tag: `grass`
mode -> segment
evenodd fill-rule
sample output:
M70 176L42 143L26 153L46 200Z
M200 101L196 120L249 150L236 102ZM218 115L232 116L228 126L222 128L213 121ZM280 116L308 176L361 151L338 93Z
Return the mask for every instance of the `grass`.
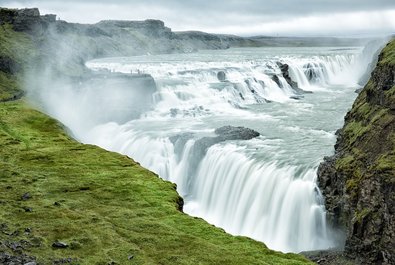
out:
M27 252L37 257L40 264L50 264L62 258L72 258L74 264L139 264L305 264L310 263L298 254L284 254L267 249L264 244L244 237L234 237L200 219L187 216L178 210L180 199L173 184L162 180L127 157L106 151L94 146L81 144L73 140L65 134L61 125L47 116L30 108L24 101L0 103L0 224L6 224L14 235L0 234L0 242L6 240L27 240L28 244ZM50 246L57 240L67 243L70 247L63 249L56 249ZM24 193L29 193L32 198L25 200L21 199Z
M395 65L395 40L393 40L384 48L382 52L383 56L381 62L380 60L380 64L386 64Z
M7 24L3 25L0 25L0 62L3 60L9 61L8 60L12 61L14 65L18 66L20 71L24 70L23 68L28 66L28 62L37 55L37 51L31 39L27 34L13 31L12 26ZM16 73L7 73L0 69L0 102L9 100L19 96L22 94L22 90L20 89L20 85Z

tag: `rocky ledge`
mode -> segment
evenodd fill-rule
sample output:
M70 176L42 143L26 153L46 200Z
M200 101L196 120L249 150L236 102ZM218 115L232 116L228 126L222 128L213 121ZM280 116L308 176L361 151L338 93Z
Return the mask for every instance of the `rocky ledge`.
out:
M358 264L395 264L395 132L395 41L391 41L383 50L379 57L379 61L368 83L360 93L352 108L346 115L344 127L337 132L338 139L335 148L335 154L331 157L326 157L318 170L318 178L319 184L325 198L329 221L336 226L344 228L346 237L344 256L352 259Z

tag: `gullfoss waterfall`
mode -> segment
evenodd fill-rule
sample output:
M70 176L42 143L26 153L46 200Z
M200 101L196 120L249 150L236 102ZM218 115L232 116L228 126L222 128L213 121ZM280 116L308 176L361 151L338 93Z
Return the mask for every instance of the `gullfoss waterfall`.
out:
M339 239L327 224L322 196L316 184L316 170L323 157L331 154L335 138L335 131L341 127L344 115L356 96L354 92L366 68L361 59L363 55L361 48L242 48L220 51L204 51L188 54L152 55L123 58L107 58L88 62L87 66L104 76L114 71L138 77L151 75L155 82L141 92L149 99L133 116L118 118L99 110L98 104L105 110L112 110L115 104L118 110L127 109L131 105L139 104L132 93L116 90L116 83L106 88L96 85L70 92L67 87L45 93L61 93L62 101L54 99L43 103L47 111L66 125L77 139L85 143L96 144L106 149L128 155L163 178L177 184L178 191L185 201L184 210L187 214L200 217L232 234L248 236L265 243L270 248L286 252L294 252L339 247ZM97 101L99 97L107 96L113 100Z

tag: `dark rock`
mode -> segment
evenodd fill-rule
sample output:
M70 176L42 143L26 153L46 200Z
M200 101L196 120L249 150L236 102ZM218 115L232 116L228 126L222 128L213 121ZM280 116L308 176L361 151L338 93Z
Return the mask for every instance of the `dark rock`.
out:
M278 86L278 87L282 88L282 85L278 76L277 75L273 75L271 78Z
M38 264L36 263L36 259L35 257L24 254L11 254L6 252L0 251L0 264L9 265L17 265L22 264L20 265L30 264Z
M214 132L220 137L222 141L231 140L249 140L259 136L260 134L257 132L251 129L243 127L225 126L218 128Z
M57 248L68 248L69 246L68 244L60 241L57 241L53 243L52 246L52 247Z
M30 207L24 207L22 208L26 211L24 212L33 212L33 209Z
M31 32L31 33L35 32L36 33L42 30L43 26L42 21L39 10L36 8L16 9L12 9L0 8L0 25L5 24L11 24L15 31Z
M176 135L169 138L169 139L172 143L174 146L174 151L178 158L180 158L181 155L185 145L190 139L193 139L194 135L193 133L184 133L182 134Z
M279 62L277 62L278 65L284 78L287 82L292 88L298 88L298 86L297 82L293 81L290 76L289 73L289 66L288 64L284 64Z
M223 71L219 71L217 74L217 79L222 82L226 81L227 77L226 78L226 73Z
M191 151L191 155L188 172L187 173L188 176L193 176L200 162L206 153L209 147L218 143L223 142L229 140L249 140L259 136L259 133L251 129L243 127L227 126L222 127L218 128L214 132L216 136L208 137L204 137L195 141L194 145ZM177 135L170 138L170 140L176 148L178 156L181 154L186 142L194 137L194 135L189 133ZM184 201L180 201L180 205L179 209L182 210L183 202Z
M5 73L10 74L14 74L20 71L20 65L14 60L8 57L4 56L0 56L0 69Z
M31 193L24 193L21 197L22 200L28 200L32 198L33 197L29 194Z
M299 253L317 264L324 265L362 265L358 261L345 256L343 251L339 250L333 250L329 249L331 250L315 251L311 251Z
M294 91L298 94L312 93L311 91L307 91L302 89L298 87L298 83L293 80L292 79L289 74L289 65L278 62L277 62L277 64L279 67L283 76L286 81ZM298 99L300 99L299 97Z
M218 136L212 137L204 137L196 141L193 147L193 151L194 157L190 160L199 163L206 153L209 147L218 143L231 140L249 140L259 136L259 133L251 129L243 127L227 126L223 126L215 130L215 134Z
M299 95L295 96L291 96L290 98L292 99L299 100L303 99L303 96Z
M320 76L316 73L320 70L322 70L322 66L316 65L311 64L313 63L309 63L303 66L304 70L304 72L306 76L310 83L316 84L314 83L319 83L320 79Z
M395 264L395 196L395 163L393 157L395 149L395 143L393 137L395 130L395 99L394 95L395 87L395 65L385 61L383 52L379 57L379 62L367 84L359 94L352 108L346 115L344 127L336 133L337 139L334 156L325 158L318 168L318 183L325 198L328 220L333 226L345 229L345 257L359 260L361 264Z

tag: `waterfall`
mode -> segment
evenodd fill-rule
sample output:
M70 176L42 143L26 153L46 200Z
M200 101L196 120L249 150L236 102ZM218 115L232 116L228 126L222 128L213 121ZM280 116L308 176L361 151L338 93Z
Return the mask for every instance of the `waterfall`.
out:
M85 143L95 144L109 150L128 155L163 178L177 184L177 189L185 201L184 211L191 215L200 217L232 234L248 236L263 242L273 249L288 252L334 248L338 243L333 236L333 231L327 226L323 199L316 183L316 171L321 158L331 153L335 138L335 130L341 126L342 118L355 97L354 91L360 77L354 68L361 48L342 50L330 49L314 50L295 48L291 51L274 49L239 49L224 51L205 51L197 54L142 56L127 58L109 58L88 62L87 66L95 70L106 69L112 72L150 74L155 81L156 89L150 88L152 102L139 113L139 117L132 116L126 123L124 117L111 121L106 115L106 120L91 119L98 122L88 129L80 124L84 121L68 123L60 115L56 116L69 127L77 139ZM215 137L214 130L222 125L246 126L256 130L262 135L252 140L237 140L214 143L202 151L198 147L199 140L205 137ZM130 105L135 104L133 93L124 93L125 89L115 95L121 99L115 110L130 109ZM88 97L79 97L79 109L88 109L92 103ZM67 108L63 103L61 110L51 112L55 115ZM54 100L49 107L57 110L57 104ZM94 116L97 106L93 106L90 114ZM94 94L95 88L90 88L89 94ZM71 98L78 96L74 90ZM71 107L67 110L71 113L75 110ZM76 113L70 116L81 117ZM105 91L112 91L110 86Z

